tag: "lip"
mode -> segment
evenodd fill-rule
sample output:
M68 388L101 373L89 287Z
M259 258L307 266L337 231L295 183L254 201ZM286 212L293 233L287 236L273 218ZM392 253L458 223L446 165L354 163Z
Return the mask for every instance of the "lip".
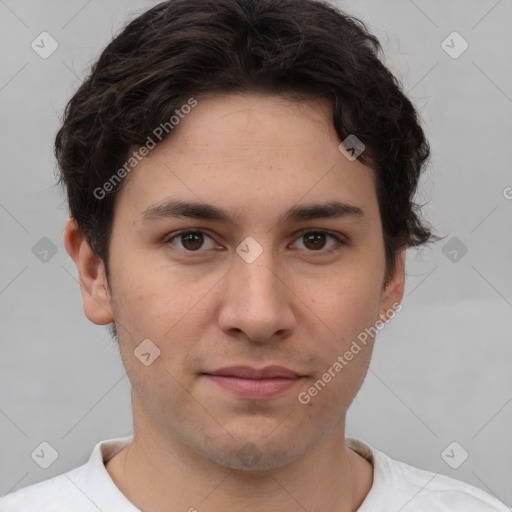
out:
M236 366L223 368L202 374L207 378L223 388L228 390L243 398L255 400L260 400L278 396L297 384L303 377L296 372L281 366L272 365L261 369L257 369L247 366Z
M285 367L276 365L271 365L260 369L256 369L249 366L237 366L227 367L205 373L209 375L220 376L245 378L246 379L258 379L281 378L297 378L301 376L298 373Z

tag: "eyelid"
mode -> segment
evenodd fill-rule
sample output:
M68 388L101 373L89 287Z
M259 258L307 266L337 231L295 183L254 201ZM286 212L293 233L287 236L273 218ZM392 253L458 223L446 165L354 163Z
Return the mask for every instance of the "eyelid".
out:
M179 238L180 235L188 233L200 233L213 240L214 241L213 236L209 234L206 230L199 228L189 228L185 229L170 233L163 238L161 243L164 245L170 244L174 239ZM189 254L205 252L204 250L192 251L188 251L178 248L180 250L189 253Z
M320 228L305 228L293 234L295 235L294 241L295 241L306 233L320 233L325 234L335 239L337 243L337 246L327 249L321 249L317 251L312 250L306 251L310 253L326 254L338 251L344 246L349 245L349 242L346 236L340 233ZM186 228L166 235L162 240L162 246L170 243L181 235L187 233L200 233L214 240L212 235L208 234L207 230L200 228ZM179 250L187 253L188 254L199 254L207 251L204 250L189 251L178 248Z
M296 240L305 234L310 233L321 233L331 237L335 239L337 243L335 246L327 249L321 249L317 251L311 250L307 251L308 253L322 255L334 253L342 249L349 244L347 237L341 233L319 228L306 228L294 234Z
M348 238L342 233L321 228L305 228L294 234L297 238L298 237L307 233L324 233L333 237L339 240L340 242L348 244L349 242Z

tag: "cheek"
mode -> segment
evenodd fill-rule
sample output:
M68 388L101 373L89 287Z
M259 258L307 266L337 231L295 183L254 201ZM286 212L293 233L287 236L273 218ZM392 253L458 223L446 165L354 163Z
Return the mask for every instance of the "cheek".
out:
M129 273L128 268L122 269L118 267L113 284L113 307L118 333L121 354L126 371L135 390L149 409L164 407L166 401L172 402L192 385L192 377L182 369L187 356L197 350L198 341L210 318L204 308L209 305L204 295L215 284L207 278L194 282L163 267L145 273L135 272ZM157 348L153 349L158 356L150 365L146 366L136 356L135 352L143 341L149 339Z
M131 330L139 336L149 337L153 336L158 340L163 340L167 334L174 329L180 329L180 323L195 307L204 293L204 289L208 282L194 284L171 268L146 265L145 270L141 272L135 264L132 271L126 264L124 268L118 268L113 281L113 288L116 307L116 320L128 323Z
M382 275L366 266L362 270L352 267L351 272L335 280L325 280L324 286L316 287L310 297L309 303L311 312L307 323L311 329L310 336L318 341L315 347L322 366L313 382L314 388L304 388L307 393L306 401L311 397L311 407L321 415L323 409L328 414L330 400L348 406L362 383L367 371L373 345L375 321L378 321Z
M365 378L372 348L368 345L360 350L357 355L353 355L352 361L345 361L343 365L337 359L338 354L332 354L322 373L313 378L300 390L297 398L296 417L303 425L305 429L309 428L318 429L318 424L326 432L330 431L341 420L345 417L346 413L358 392ZM343 356L343 351L338 355Z
M305 288L302 295L309 298L308 303L312 311L323 323L330 338L340 339L337 334L348 340L356 336L362 330L375 322L378 318L381 292L381 284L382 276L370 268L362 270L352 267L348 273L339 272L341 277L324 279L321 286L309 287L307 296Z

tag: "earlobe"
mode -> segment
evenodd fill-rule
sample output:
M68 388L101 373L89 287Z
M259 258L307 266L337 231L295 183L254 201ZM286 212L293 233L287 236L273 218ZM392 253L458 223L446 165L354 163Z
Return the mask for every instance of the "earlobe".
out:
M388 281L382 293L381 307L379 317L380 321L385 322L391 317L394 316L394 311L400 303L403 297L405 282L405 260L406 248L402 248L397 254L395 260L395 269L393 274Z
M114 322L103 261L93 252L84 236L77 226L75 219L69 218L66 224L64 235L64 242L67 252L73 260L78 270L79 280L83 301L84 313L90 321L98 325L105 325Z

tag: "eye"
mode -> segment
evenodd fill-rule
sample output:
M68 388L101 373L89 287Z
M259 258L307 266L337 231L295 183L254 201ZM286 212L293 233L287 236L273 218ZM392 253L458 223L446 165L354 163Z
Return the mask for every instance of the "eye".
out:
M343 238L332 233L320 230L310 230L302 232L297 240L302 240L307 252L332 252L340 249L340 247L348 244ZM204 252L198 250L202 247L206 250L215 248L215 243L211 236L200 230L185 230L173 234L163 240L163 244L168 244L175 245L173 241L178 240L181 244L179 248L187 252ZM331 238L335 243L326 249L325 248L327 238ZM205 239L210 240L210 246L205 248L204 245Z
M210 249L214 247L213 239L208 235L202 231L198 230L191 230L187 231L182 231L174 234L163 241L164 244L172 244L175 239L179 240L182 243L180 248L188 252L199 252L198 250L204 243L205 237L209 239L212 243Z
M344 239L334 234L325 231L317 230L303 231L298 240L301 240L306 248L310 252L319 252L325 250L322 252L330 252L339 250L340 246L346 245L347 243ZM326 241L329 237L336 242L330 247L326 249L325 248Z

